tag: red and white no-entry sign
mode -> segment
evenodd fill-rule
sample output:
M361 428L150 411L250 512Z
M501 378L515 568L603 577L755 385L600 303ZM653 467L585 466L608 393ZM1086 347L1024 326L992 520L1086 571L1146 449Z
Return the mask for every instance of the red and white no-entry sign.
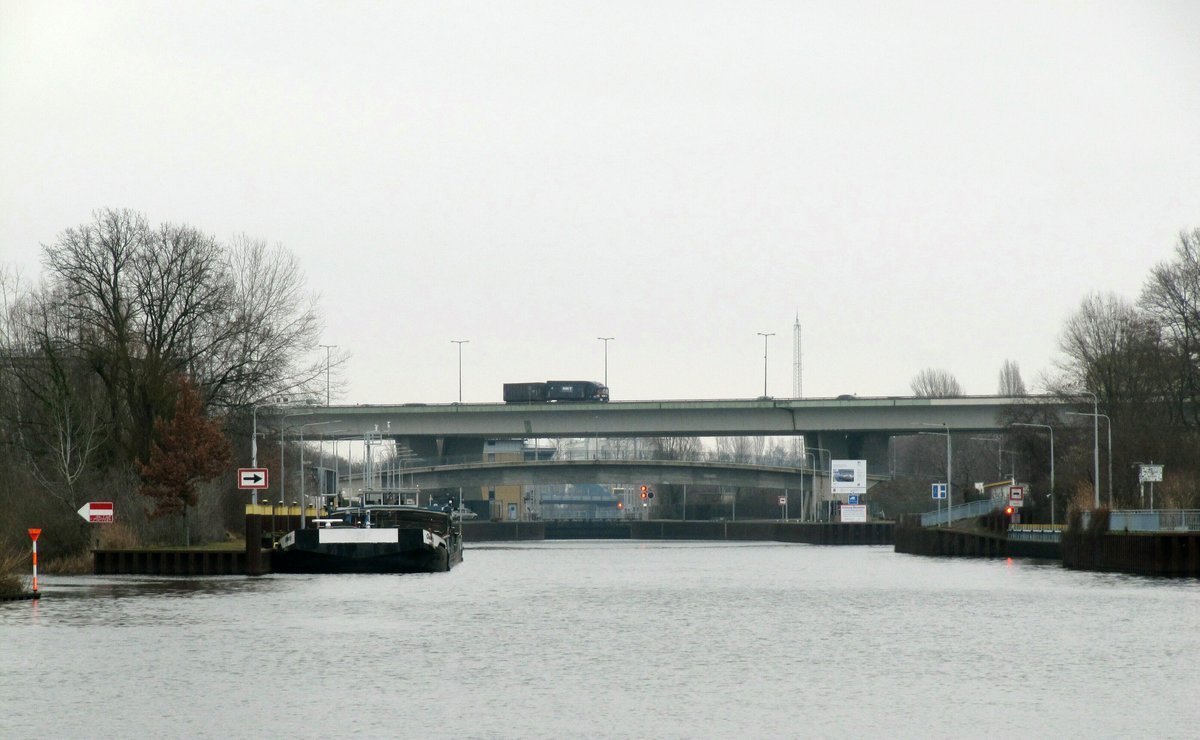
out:
M80 508L77 512L82 518L91 523L113 523L114 508L112 502L89 502Z

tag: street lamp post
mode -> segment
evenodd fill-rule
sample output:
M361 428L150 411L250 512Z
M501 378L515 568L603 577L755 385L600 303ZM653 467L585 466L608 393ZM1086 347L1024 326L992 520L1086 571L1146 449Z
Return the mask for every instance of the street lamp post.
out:
M1081 392L1093 397L1094 431L1094 508L1100 509L1100 489L1099 466L1099 446L1098 423L1099 414L1098 409L1098 396L1093 392L1085 390ZM1073 415L1077 412L1065 412Z
M947 503L947 526L949 526L951 519L950 511L952 508L952 449L951 434L947 424L944 422L940 424L924 423L922 425L931 426L943 426L946 439L946 465L947 479L946 483Z
M252 424L251 447L251 468L257 468L257 412L258 408L265 408L274 406L274 398L271 403L262 404L256 403L252 405ZM258 489L252 489L252 504L257 506L258 500Z
M1055 474L1054 451L1054 443L1053 426L1045 424L1013 422L1010 426L1018 426L1039 428L1043 428L1049 430L1050 449L1050 493L1051 515L1051 524L1055 525Z
M808 448L817 452L816 461L819 468L820 455L819 453L824 452L829 463L827 469L831 474L831 452L827 448L815 447ZM816 494L815 487L814 485L813 496L813 500L812 504L813 508L813 517L815 521L817 517ZM831 493L831 481L829 479L828 484L830 488L830 495ZM827 474L827 479L830 477Z
M251 450L251 468L257 468L257 410L260 406L254 405L252 408L252 427ZM252 489L252 505L257 506L258 500L258 489Z
M339 422L340 420L330 421L310 422L298 425L299 430L300 456L301 488L300 495L300 528L304 529L306 525L306 503L305 490L304 457L304 444L303 431L305 427L322 425Z
M1108 502L1110 511L1113 506L1112 471L1112 443L1111 438L1112 426L1110 417L1105 414L1096 413L1092 414L1081 412L1064 412L1068 415L1094 417L1094 423L1098 425L1098 419L1103 417L1106 421L1107 439L1109 479L1109 489ZM1099 506L1099 479L1097 478L1095 484L1096 498L1095 500L1097 509ZM1099 471L1098 454L1098 446L1095 449L1095 469L1097 476Z
M309 411L302 411L284 415L281 419L280 434L280 504L286 502L286 468L285 464L286 458L285 436L288 428L297 428L296 424L289 427L285 422L289 418L307 415ZM301 431L301 488L303 496L303 438L302 431L303 427L312 425L334 423L329 421L311 422L300 425ZM303 528L304 521L303 498L301 504L301 528Z
M286 456L285 435L287 427L285 423L288 418L305 415L310 412L298 412L284 415L281 419L280 436L280 505L284 504L286 501L285 491L286 493Z
M808 507L812 516L812 520L815 520L815 506L812 502L815 494L815 475L817 463L817 454L805 450L805 463L811 457L814 461L810 468L813 472L810 479L809 503ZM804 520L805 503L803 489L803 485L801 485L801 519Z
M326 343L318 346L326 348L326 369L327 383L326 406L330 406L330 350L338 346L339 345L327 344Z
M971 437L972 440L994 442L998 443L997 472L997 479L999 480L1002 476L1003 438L996 436L998 437Z
M462 345L469 342L471 340L451 340L451 342L458 345L458 401L460 405L462 402Z
M608 383L607 376L608 367L607 350L608 342L614 339L614 337L598 337L604 344L604 384L607 388Z
M768 397L767 386L767 365L768 349L767 345L769 336L774 336L774 333L769 333L757 332L758 335L764 337L764 385L763 396L764 398Z
M1016 450L1006 450L1005 452L1010 456L1010 479L1014 485L1016 481L1015 468L1015 464L1018 453Z

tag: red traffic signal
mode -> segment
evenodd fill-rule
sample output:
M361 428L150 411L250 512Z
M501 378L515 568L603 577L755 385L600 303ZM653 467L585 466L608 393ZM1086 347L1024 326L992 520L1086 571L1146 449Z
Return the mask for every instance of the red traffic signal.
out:
M1010 505L1004 509L1004 512L1007 517L1011 517L1014 512L1014 507Z
M640 498L644 499L648 498L648 485L640 485Z

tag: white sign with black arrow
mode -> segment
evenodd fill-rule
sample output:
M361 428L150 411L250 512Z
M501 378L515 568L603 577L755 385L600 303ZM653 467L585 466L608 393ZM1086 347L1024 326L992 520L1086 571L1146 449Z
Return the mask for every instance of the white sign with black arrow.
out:
M269 486L269 480L268 469L264 468L239 468L238 471L239 478L238 487L243 490L250 489L267 489Z

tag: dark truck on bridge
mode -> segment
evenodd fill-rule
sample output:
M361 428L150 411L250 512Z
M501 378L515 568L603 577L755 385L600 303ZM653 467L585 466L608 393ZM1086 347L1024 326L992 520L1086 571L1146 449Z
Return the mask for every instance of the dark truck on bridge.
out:
M507 383L503 385L503 398L506 403L583 402L607 402L609 398L609 388L603 384L590 381L545 381L547 382Z

